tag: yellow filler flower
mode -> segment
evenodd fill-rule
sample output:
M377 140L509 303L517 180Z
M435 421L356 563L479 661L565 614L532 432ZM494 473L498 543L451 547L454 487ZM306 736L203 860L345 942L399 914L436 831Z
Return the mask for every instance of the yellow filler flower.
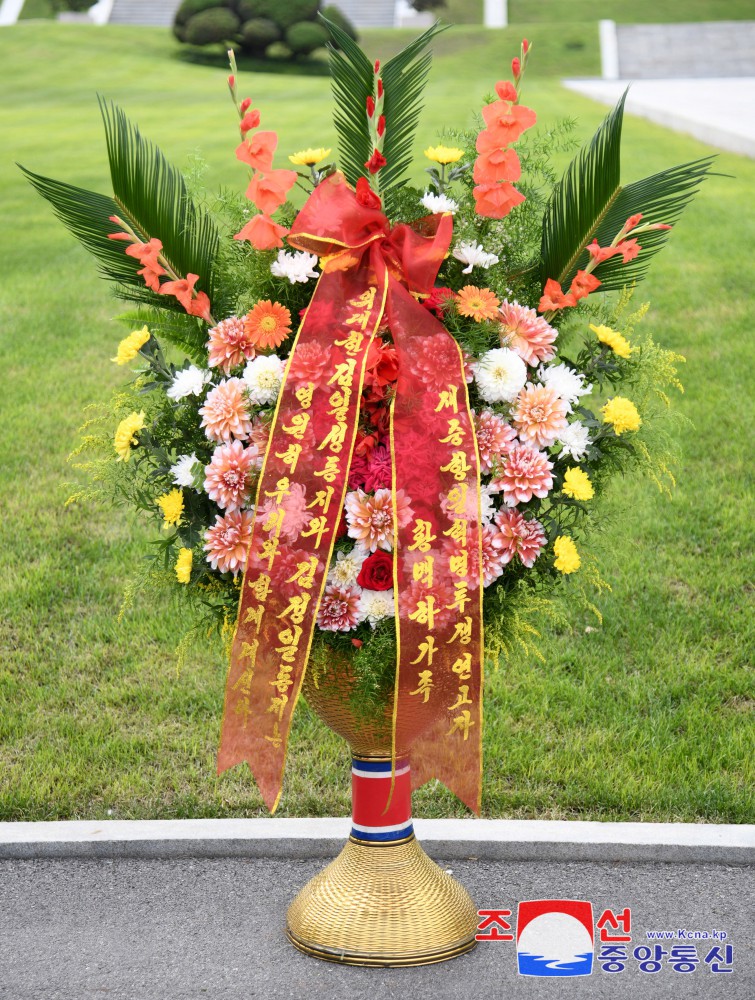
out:
M139 414L134 411L120 422L115 432L114 439L114 448L118 456L117 461L129 462L132 447L138 444L137 434L145 425L145 415L143 410Z
M435 147L430 147L424 150L424 156L434 162L445 165L456 162L462 158L464 154L463 150L458 148L439 145Z
M580 467L569 467L566 471L562 488L564 493L568 496L579 501L586 501L594 498L594 489L588 476Z
M554 564L555 568L564 574L569 574L578 570L581 565L581 560L573 541L569 536L559 536L555 539L554 546L556 557Z
M326 149L321 147L316 149L310 148L300 151L288 157L289 161L294 165L313 166L327 157L331 152L330 148Z
M193 558L193 553L191 549L181 547L179 550L178 556L174 568L178 582L182 584L188 584L190 580Z
M601 409L603 417L603 422L612 425L614 432L618 436L627 431L633 432L638 430L642 422L636 407L628 398L617 396L608 401Z
M598 326L590 323L589 327L596 335L599 341L607 346L611 349L620 357L626 359L630 357L632 349L629 343L622 334L604 325Z
M164 528L167 529L180 522L184 507L182 490L176 488L157 498L156 502L163 512L164 520Z
M150 338L151 334L146 325L140 330L134 331L125 338L119 343L116 357L110 359L119 365L123 365L134 359L137 355L139 351L147 342Z

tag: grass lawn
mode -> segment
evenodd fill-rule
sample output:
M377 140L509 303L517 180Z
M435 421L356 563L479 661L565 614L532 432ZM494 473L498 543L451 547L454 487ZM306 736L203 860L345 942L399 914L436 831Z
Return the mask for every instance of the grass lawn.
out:
M173 651L183 629L168 601L144 600L119 624L116 620L123 584L138 566L149 535L141 524L120 514L63 505L72 471L66 463L88 402L105 400L123 375L109 360L124 330L110 319L119 310L87 254L71 239L15 168L13 161L83 186L109 191L95 91L117 100L181 167L197 149L208 163L208 184L239 186L245 175L233 155L237 135L222 64L187 63L165 30L23 24L0 32L1 215L0 370L2 374L0 460L0 819L215 816L265 814L245 767L218 777L213 773L226 669L218 649L196 649L178 676ZM577 613L569 630L544 633L544 661L514 660L487 677L484 812L487 816L740 822L755 821L752 776L753 725L751 568L752 530L746 507L751 482L746 425L752 417L753 380L742 349L753 327L747 310L752 291L743 252L755 238L750 202L755 163L722 153L718 169L688 213L637 298L654 302L645 325L663 344L687 356L686 393L675 406L689 420L679 429L683 453L674 502L661 498L650 484L621 483L612 499L612 531L593 545L612 590L598 599L604 623ZM441 38L417 149L435 139L443 123L466 124L507 64L520 31L486 35L467 28ZM350 788L346 748L301 704L296 718L280 815L347 814ZM282 154L331 141L329 85L314 65L305 77L272 72L244 77L242 87L262 110L265 127L279 130ZM558 60L545 43L532 61L525 98L545 122L578 115L581 136L591 134L605 110L562 89L553 75ZM628 117L624 159L626 180L710 152L703 144ZM461 815L465 810L442 788L429 786L414 796L417 815ZM572 26L550 41L555 46L580 26Z

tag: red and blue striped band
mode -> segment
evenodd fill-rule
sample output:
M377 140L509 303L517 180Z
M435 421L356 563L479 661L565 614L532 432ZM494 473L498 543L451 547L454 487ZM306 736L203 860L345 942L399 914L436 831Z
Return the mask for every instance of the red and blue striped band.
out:
M411 778L408 758L397 758L395 764L395 782L390 803L386 809L391 789L392 769L390 760L361 759L355 757L352 761L352 809L353 813L351 837L358 840L375 843L388 843L405 839L413 834L411 811Z

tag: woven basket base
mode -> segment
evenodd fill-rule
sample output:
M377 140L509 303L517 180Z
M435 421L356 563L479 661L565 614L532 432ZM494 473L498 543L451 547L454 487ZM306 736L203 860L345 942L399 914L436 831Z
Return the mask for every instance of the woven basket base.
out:
M476 908L465 889L431 860L413 836L404 842L386 845L376 845L350 839L338 857L302 889L289 907L286 932L289 938L298 949L316 957L343 964L386 967L433 964L456 956L474 948L478 919Z

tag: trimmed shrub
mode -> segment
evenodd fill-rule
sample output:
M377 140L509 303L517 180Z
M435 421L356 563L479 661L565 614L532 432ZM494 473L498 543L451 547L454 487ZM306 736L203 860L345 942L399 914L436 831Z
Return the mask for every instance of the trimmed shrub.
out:
M326 44L329 37L327 30L319 24L304 21L295 24L287 30L285 37L286 44L295 55L306 55Z
M183 0L176 13L174 23L177 25L186 25L193 16L205 10L220 6L219 0Z
M350 21L341 11L338 7L330 5L322 9L323 16L342 30L355 41L359 38L356 29Z
M230 9L223 7L217 7L205 10L193 16L185 27L185 41L191 44L200 45L229 41L237 35L239 27L239 19Z
M284 31L299 22L315 20L319 7L319 0L241 0L245 3L253 3L256 10L256 16L269 18L277 23Z
M281 39L282 31L274 22L267 18L253 18L242 25L241 32L242 45L245 51L262 54L269 45Z

